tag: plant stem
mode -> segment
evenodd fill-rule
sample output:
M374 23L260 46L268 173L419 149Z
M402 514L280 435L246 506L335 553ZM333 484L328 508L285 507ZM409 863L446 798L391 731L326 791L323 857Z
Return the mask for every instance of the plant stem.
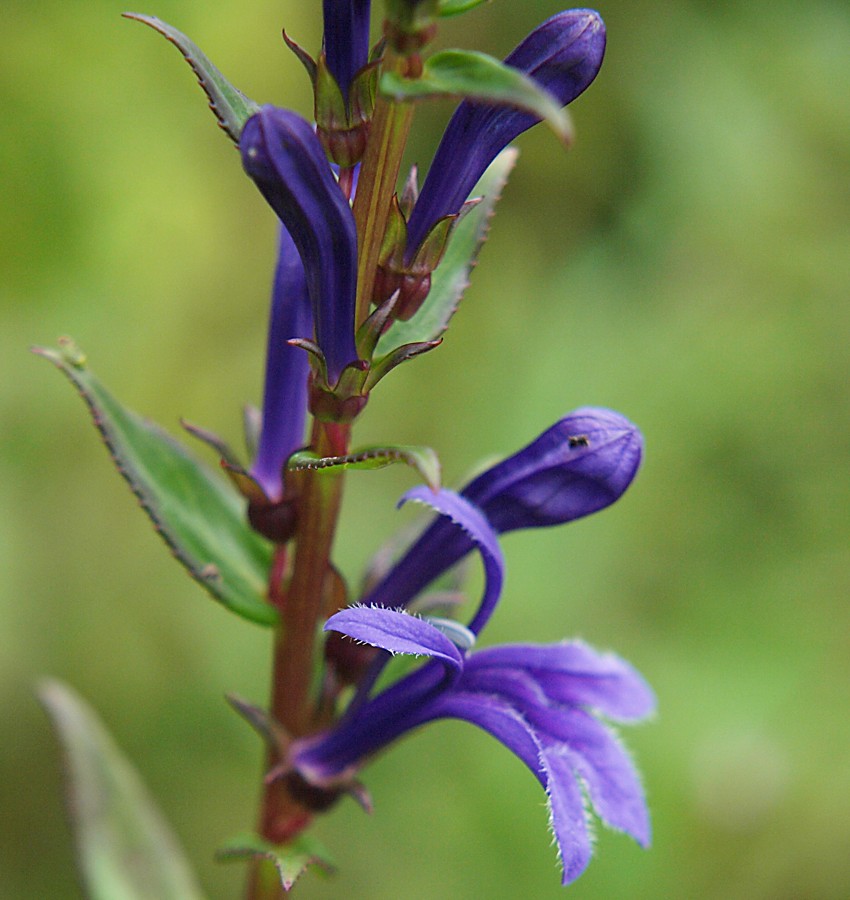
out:
M275 633L270 714L290 738L300 738L324 726L315 690L317 633L320 623L329 613L330 555L342 498L343 474L308 470L298 475L298 521L292 560L283 547L278 549L270 576L269 599L280 611L281 624ZM367 318L387 219L413 114L413 104L397 103L379 96L373 117L370 138L362 163L353 209L359 235L356 328ZM293 840L308 827L314 812L290 793L285 779L276 779L264 786L258 826L261 837L277 846ZM351 426L314 420L310 447L321 456L342 456L348 454ZM283 900L286 896L270 862L257 858L251 865L246 891L246 900ZM414 74L421 63L417 57L402 57L388 52L383 67L403 75ZM269 748L268 771L283 762L274 748ZM352 186L351 171L342 172L340 186L348 194Z
M396 189L401 162L413 115L413 103L396 103L379 95L372 120L370 137L362 164L353 207L359 241L356 328L368 317L381 246L384 237L392 196ZM403 75L409 74L411 65L419 65L418 57L402 57L387 51L383 67L383 71L393 71Z
M311 688L315 663L316 636L320 621L327 615L325 592L331 552L342 496L343 478L341 473L308 471L301 474L301 487L298 503L298 524L291 578L286 584L287 556L285 547L278 548L270 576L269 597L281 613L281 624L274 635L270 715L292 739L303 736L315 728L316 707ZM258 828L260 835L272 844L283 844L297 837L310 823L313 813L289 793L285 780L278 779L264 785ZM311 448L323 457L347 454L351 427L314 420ZM256 860L251 867L246 895L249 900L276 900L285 896L278 879L267 877L268 861ZM267 762L269 771L282 762L273 747L269 749Z

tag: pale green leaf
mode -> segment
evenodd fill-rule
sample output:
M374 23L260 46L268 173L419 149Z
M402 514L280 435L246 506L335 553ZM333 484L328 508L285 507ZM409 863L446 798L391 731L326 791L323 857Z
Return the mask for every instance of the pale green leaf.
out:
M79 864L87 895L94 900L199 900L203 897L176 838L135 770L117 746L95 713L65 684L47 680L39 687L39 697L56 727L64 752L67 802L74 830Z

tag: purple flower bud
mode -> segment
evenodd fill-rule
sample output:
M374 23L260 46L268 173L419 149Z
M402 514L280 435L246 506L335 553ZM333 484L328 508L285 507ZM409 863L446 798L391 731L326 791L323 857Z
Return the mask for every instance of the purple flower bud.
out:
M534 115L508 106L467 101L461 103L450 121L436 153L419 197L408 223L407 255L411 257L434 224L444 216L457 213L480 177L499 152L520 134L539 121ZM541 23L504 61L531 77L566 106L588 87L599 71L605 50L605 27L598 13L585 8L560 13Z
M498 533L502 533L522 528L561 524L603 509L619 498L633 480L642 459L642 437L637 427L619 414L610 410L589 407L579 409L562 419L522 450L485 472L464 488L462 494L482 510Z
M264 393L261 428L256 457L250 471L272 502L280 500L283 492L282 470L288 456L303 444L307 403L308 356L302 349L288 345L290 338L309 338L313 331L312 318L303 265L296 247L287 230L282 227L280 233L278 262L274 282L268 335Z
M354 337L357 243L356 229L352 212L332 173L324 152L310 125L297 114L266 105L246 123L239 141L244 168L288 230L301 257L313 314L317 342L325 356L330 380L333 385L345 366L357 359Z
M328 67L348 103L350 84L356 73L367 64L369 49L370 0L323 0L324 28L324 49Z
M598 511L613 503L624 493L636 474L642 457L642 437L636 426L619 414L606 409L582 408L566 416L522 450L481 474L461 491L461 496L479 508L498 534L524 528L562 524ZM416 594L470 551L475 546L468 536L454 528L444 519L436 519L384 577L363 599L363 603L394 607L406 605Z

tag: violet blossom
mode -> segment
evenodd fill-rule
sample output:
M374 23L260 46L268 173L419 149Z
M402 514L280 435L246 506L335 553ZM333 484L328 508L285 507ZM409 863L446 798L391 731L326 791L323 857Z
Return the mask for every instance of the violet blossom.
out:
M357 259L357 239L355 223L348 201L336 181L321 145L309 123L293 112L271 106L265 106L245 123L240 140L244 168L291 235L303 263L313 315L316 341L325 358L330 385L335 384L344 367L358 359L354 339L354 326Z
M281 501L283 492L282 473L287 457L303 444L307 409L307 383L309 372L308 355L299 347L291 346L288 341L294 338L313 338L312 316L304 269L298 250L285 226L280 229L279 252L274 281L268 333L264 392L260 435L256 455L249 472L272 502Z
M535 115L509 106L466 100L458 106L444 133L408 222L407 259L412 259L429 230L444 216L458 213L478 180L500 151L523 132L540 121ZM594 79L602 64L606 40L605 26L598 13L588 9L575 9L556 14L532 31L503 61L529 76L565 106L582 93Z
M428 504L466 534L480 551L486 575L483 596L468 629L379 606L348 608L331 617L324 627L381 650L378 668L394 653L427 657L427 663L372 697L367 696L375 678L365 678L342 720L327 732L292 743L288 766L313 787L331 791L349 788L362 765L386 746L421 725L443 718L463 719L490 733L523 761L546 790L551 827L557 843L565 884L577 878L590 862L591 844L586 798L604 824L627 833L643 846L650 844L649 818L640 779L629 757L606 720L631 723L652 714L655 702L651 689L634 669L613 654L601 654L579 641L547 645L512 644L468 652L494 610L502 589L504 567L496 532L469 500L444 489L435 495L426 488L415 488L404 497ZM421 565L437 572L441 561L422 559Z

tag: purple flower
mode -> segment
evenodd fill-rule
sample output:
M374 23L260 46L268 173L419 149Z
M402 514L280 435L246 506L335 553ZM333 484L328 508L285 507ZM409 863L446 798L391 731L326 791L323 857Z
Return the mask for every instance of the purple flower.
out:
M241 134L240 145L244 168L290 233L303 264L314 321L316 341L325 357L331 386L335 383L344 367L357 359L354 337L357 243L356 228L349 204L336 182L321 145L309 124L295 113L266 105L247 121Z
M418 618L402 611L380 607L351 607L331 617L324 627L383 650L379 665L396 652L427 657L429 662L376 695L366 696L375 678L365 678L339 724L322 734L297 741L291 746L290 767L311 785L333 791L347 787L365 762L392 742L423 724L443 718L463 719L489 732L522 760L546 790L551 823L567 883L580 876L592 855L585 796L605 824L628 833L644 847L650 842L649 817L639 777L629 757L605 719L625 722L638 720L652 713L655 703L651 689L634 669L613 654L600 654L579 641L551 645L513 644L467 653L493 609L503 586L503 565L495 531L468 501L445 490L436 495L417 487L406 496L430 504L469 536L481 552L485 570L485 594L468 630L454 623Z
M459 105L444 134L408 223L407 257L411 258L433 225L444 216L457 213L480 177L502 149L523 132L539 121L535 115L507 106L465 100ZM589 86L601 67L605 46L605 27L598 13L586 8L559 13L541 24L505 59L505 63L530 76L565 106L571 102Z
M274 502L281 500L283 492L282 473L284 465L290 454L303 445L307 404L308 356L302 349L288 344L291 338L310 338L313 332L312 317L304 270L298 251L288 231L283 226L280 231L278 260L274 282L268 336L264 393L260 436L256 455L250 473L263 489L269 499Z
M636 426L618 413L606 409L586 407L565 416L526 447L480 475L463 488L461 495L480 510L497 534L523 528L562 524L603 509L619 498L635 477L642 458L642 436ZM422 589L474 548L473 540L442 517L430 525L397 563L363 598L363 603L392 607L405 606Z
M328 67L347 102L351 83L357 72L367 64L369 48L370 0L323 0L324 28L324 49Z

